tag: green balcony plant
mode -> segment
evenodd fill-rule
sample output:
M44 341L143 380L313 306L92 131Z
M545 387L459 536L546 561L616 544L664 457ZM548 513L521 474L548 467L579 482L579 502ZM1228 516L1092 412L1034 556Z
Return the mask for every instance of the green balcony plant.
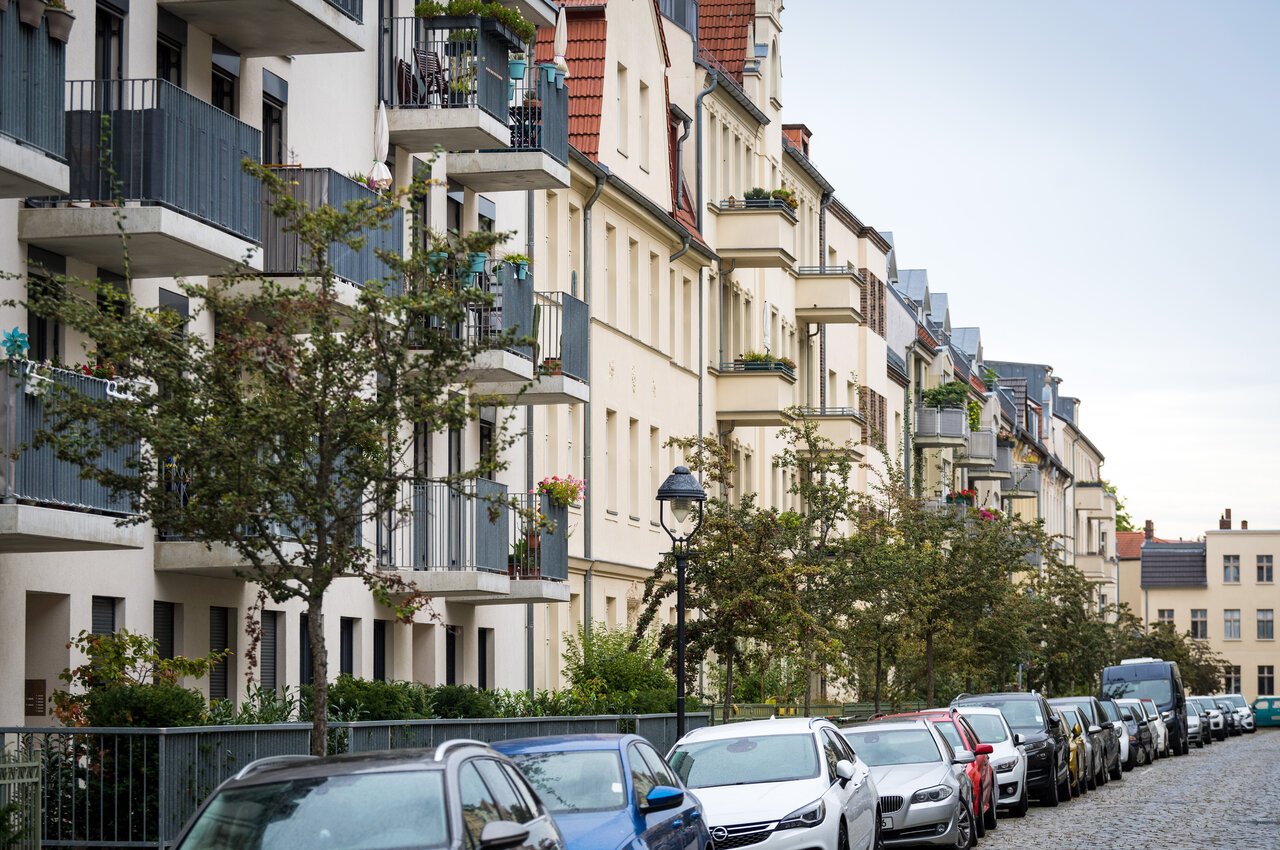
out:
M964 409L969 399L969 392L966 384L956 381L952 381L927 390L922 393L922 403L924 407L959 409Z
M526 280L528 271L531 261L526 255L515 253L504 255L503 262L513 264L516 269L516 276L518 280Z
M484 0L450 0L446 3L438 0L423 0L414 6L414 16L427 18L446 17L479 17L495 21L501 24L521 41L527 43L533 40L536 34L536 27L525 19L517 10L508 8L496 2L484 2Z

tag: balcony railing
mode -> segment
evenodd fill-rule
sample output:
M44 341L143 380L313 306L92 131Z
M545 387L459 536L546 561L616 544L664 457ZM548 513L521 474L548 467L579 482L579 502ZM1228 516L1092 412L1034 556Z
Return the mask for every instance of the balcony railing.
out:
M1041 476L1040 471L1036 466L1025 464L1014 464L1011 477L1002 484L1002 492L1024 494L1039 494L1041 490Z
M782 212L793 221L797 220L796 212L785 200L778 198L770 198L744 199L730 198L721 201L718 206L719 210L723 212L744 211L758 211L769 210Z
M523 513L504 506L502 511L509 516L511 549L508 559L508 572L513 579L546 579L558 581L568 581L568 509L551 503L547 497L532 494L520 497L519 502ZM527 514L536 509L546 518L547 527L541 527L529 520Z
M383 21L383 66L380 78L380 96L389 108L422 109L479 108L504 122L508 122L509 84L508 54L513 50L521 50L523 46L515 36L495 20L476 17L399 17Z
M851 276L860 280L864 280L863 275L855 268L851 266L796 266L796 272L797 276L823 276L846 277Z
M166 207L255 243L259 241L262 221L260 182L243 171L243 160L260 161L261 132L162 79L107 80L67 82L66 142L71 174L70 194L64 201L96 203L124 202Z
M588 381L589 310L586 304L568 293L558 292L549 293L537 292L536 297L533 323L538 329L538 342L537 357L549 371L554 372L557 368L565 375L584 382Z
M774 372L779 373L794 381L796 377L795 368L779 361L758 361L736 360L731 362L722 362L719 367L719 371L723 373L737 373Z
M965 457L972 461L990 462L994 463L996 456L996 435L993 429L988 428L969 432L967 440L967 446L965 452Z
M523 78L509 82L510 102L508 110L511 133L510 149L518 151L540 151L548 154L561 163L568 163L568 113L569 91L563 80L558 84L547 80L543 68L530 63Z
M916 411L916 436L926 438L944 438L965 439L968 430L967 411L959 408L942 408L920 407Z
M328 4L353 20L362 23L363 21L363 0L325 0Z
M137 513L128 498L112 494L104 485L82 478L80 465L59 459L51 445L34 445L39 434L54 429L56 424L48 408L47 396L66 391L76 392L94 399L115 399L114 403L125 404L132 403L116 381L89 377L72 371L47 368L25 360L8 360L0 375L4 401L0 409L0 445L3 451L0 467L3 471L3 502L10 504L17 502L121 516ZM101 468L123 474L130 470L138 456L140 446L136 443L105 448L100 455Z
M484 479L454 486L446 482L432 481L404 485L397 505L378 519L376 543L378 562L385 567L429 571L483 571L507 574L510 552L511 522L506 513L507 486Z
M327 262L332 266L335 275L359 287L371 281L380 281L389 292L401 292L403 284L389 266L378 257L379 251L401 254L403 249L403 211L397 209L385 226L369 231L362 249L358 251L344 244L334 243L328 250ZM377 196L366 186L331 169L279 167L275 169L294 197L312 210L327 205L342 211L349 202L370 201ZM287 222L272 213L275 198L268 196L263 199L262 224L263 274L287 276L313 274L316 262L297 233L286 229Z
M20 25L16 1L0 14L0 133L61 160L64 156L66 123L64 117L65 48L62 43L49 37L44 26L33 28Z

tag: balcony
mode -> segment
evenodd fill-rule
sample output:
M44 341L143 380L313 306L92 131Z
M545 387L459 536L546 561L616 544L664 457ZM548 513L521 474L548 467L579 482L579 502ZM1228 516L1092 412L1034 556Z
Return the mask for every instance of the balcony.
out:
M731 423L736 426L781 426L791 423L794 418L789 411L795 403L796 376L794 368L778 361L755 362L735 361L721 364L716 374L717 419L723 423Z
M975 431L970 431L967 436L967 443L964 449L958 452L954 461L956 466L965 467L972 469L994 467L997 453L996 435L993 429L988 428Z
M438 145L449 151L488 151L507 148L512 142L508 53L524 49L523 43L495 20L476 17L404 17L384 19L380 95L387 107L391 143L414 153L430 153Z
M1013 467L1011 478L1001 483L1001 497L1015 499L1030 499L1037 498L1041 491L1041 473L1038 467L1025 464L1018 464Z
M733 261L740 268L790 268L796 261L796 214L784 200L770 198L755 200L727 199L714 208L718 214L716 224L717 252L722 259Z
M508 108L509 146L495 150L451 153L448 158L448 177L477 192L490 192L563 188L569 186L568 153L568 113L569 89L562 79L558 85L544 77L543 68L530 64L524 78L508 83L511 94Z
M862 460L865 454L861 447L864 442L865 420L859 411L853 408L826 407L828 408L801 408L799 412L802 418L816 424L816 435L832 443L831 452L850 456L855 460ZM801 445L797 445L797 450L801 449Z
M797 320L812 324L861 324L865 320L860 311L862 280L853 268L798 267L796 271L795 302L795 313Z
M557 4L552 0L499 0L501 5L518 10L524 18L538 27L554 27L557 15Z
M994 464L990 466L977 466L969 468L968 475L969 481L1003 481L1011 478L1013 466L1012 447L996 445Z
M545 496L523 495L518 497L519 512L505 505L500 508L500 522L506 522L509 530L507 564L507 573L510 580L510 592L506 597L488 596L460 596L450 600L470 604L495 604L569 602L568 565L568 536L570 531L567 507L554 505ZM545 528L530 522L525 514L536 509L546 520Z
M961 408L943 408L917 407L915 414L915 445L925 448L965 448L968 442L968 426L967 411Z
M385 227L370 231L361 250L357 251L344 244L335 243L329 247L324 260L331 267L335 276L350 285L339 291L339 298L348 305L354 305L358 290L369 284L378 285L390 293L402 291L401 279L378 255L379 251L401 255L403 251L404 227L403 211L397 210ZM286 183L293 197L313 210L326 205L342 211L348 203L374 200L376 194L366 186L329 168L296 168L286 167L273 168ZM297 234L286 229L287 222L272 213L273 197L264 197L262 205L262 275L279 278L315 279L315 262ZM254 287L255 283L249 280L244 287Z
M242 160L260 158L260 132L164 80L71 81L65 123L71 187L67 196L30 201L38 208L20 211L19 239L118 273L124 273L122 236L127 236L131 275L138 278L219 274L257 251L261 226L261 183L243 171Z
M1115 500L1106 492L1104 484L1100 481L1092 482L1076 482L1074 489L1074 503L1075 510L1085 512L1090 518L1099 519L1114 519L1115 511Z
M65 158L64 86L65 72L65 49L62 43L49 37L44 25L37 29L20 25L16 3L0 12L0 197L11 198L66 193L69 185L69 170Z
M208 544L161 531L157 536L154 548L154 570L159 573L194 576L222 579L243 580L253 565L234 548L222 543ZM282 542L280 548L285 557L292 557L301 550L296 541L296 536L281 524L272 524L269 534ZM170 484L176 488L183 485Z
M377 523L376 546L377 561L385 570L397 570L415 591L448 600L487 601L507 601L510 595L509 561L512 523L501 504L507 499L507 486L483 479L467 484L457 485L436 481L405 485L398 505Z
M1106 583L1115 581L1114 570L1102 554L1094 552L1085 552L1075 554L1075 567L1087 578L1096 582Z
M526 379L511 381L477 381L477 390L512 405L578 404L591 401L588 374L589 327L589 309L585 303L573 296L562 292L535 292L531 324L537 343L533 350L533 365L536 370L531 383Z
M355 52L363 50L363 0L159 0L159 5L247 57Z
M35 445L37 435L56 427L46 397L59 392L75 392L121 404L131 403L115 381L100 380L66 370L42 368L29 361L11 359L0 373L0 392L5 402L0 407L0 435L3 490L0 506L0 553L81 552L144 548L148 534L142 526L119 526L116 521L136 514L130 502L99 484L82 478L80 466L58 459L51 445ZM101 458L105 468L124 474L139 452L138 443L105 449Z

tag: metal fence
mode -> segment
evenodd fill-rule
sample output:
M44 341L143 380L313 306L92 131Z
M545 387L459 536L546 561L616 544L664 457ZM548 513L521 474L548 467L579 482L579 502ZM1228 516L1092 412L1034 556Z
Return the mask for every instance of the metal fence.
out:
M156 729L130 728L0 728L0 748L14 744L21 759L38 765L25 776L39 776L40 836L44 846L99 847L163 847L172 842L204 799L221 783L252 761L266 756L307 754L310 750L311 724L284 724ZM330 724L330 750L336 752L431 747L449 739L470 738L488 742L551 734L635 732L647 738L663 753L674 743L674 715L607 715L590 717L387 721ZM688 715L689 729L708 725L708 714ZM0 771L0 794L5 793L4 773Z
M65 149L64 93L65 67L65 45L49 36L44 22L38 29L20 25L16 3L11 3L8 8L0 12L0 133L61 160Z
M37 850L41 845L41 795L40 791L41 767L38 761L12 761L0 750L0 815L3 819L0 823L0 829L7 830L16 827L18 835L4 846L5 850Z
M1012 474L1010 478L1002 483L1002 492L1007 495L1013 494L1024 495L1028 497L1038 495L1041 490L1041 474L1039 468L1033 465L1025 464L1015 464L1012 469Z
M465 484L431 481L403 485L396 506L380 514L376 526L376 542L378 562L387 567L399 569L456 571L481 570L506 574L508 570L510 524L502 512L507 495L507 486L484 479Z
M732 211L770 210L783 212L793 220L797 220L797 213L785 200L777 198L760 198L744 199L730 198L720 201L718 207L721 212Z
M521 510L514 510L505 505L502 509L510 525L511 545L508 560L508 572L513 579L549 579L559 581L568 581L568 508L552 503L546 495L528 494L516 498ZM543 528L528 518L536 509L547 522Z
M994 461L996 457L996 434L992 428L971 431L968 435L965 456L972 460L979 460Z
M90 377L73 371L53 368L29 361L10 359L0 371L0 468L3 472L3 501L9 503L16 501L123 516L136 513L128 497L113 495L104 485L82 478L80 465L59 459L51 445L35 445L38 434L55 430L57 424L49 409L49 396L62 392L75 392L97 400L117 399L116 403L130 403L119 382ZM105 439L100 458L101 468L124 474L136 461L140 446L135 442L121 445L117 440Z
M494 341L506 334L514 335L515 339L507 348L527 359L532 359L534 284L531 271L523 280L519 279L514 265L486 259L485 271L471 275L464 273L464 283L491 296L487 302L478 302L468 310L466 319L460 331L469 344L483 349L494 347Z
M563 78L547 79L546 68L529 62L524 77L509 81L510 103L508 111L511 132L510 149L524 151L543 151L562 163L567 163L568 151L568 115L569 89Z
M379 251L400 255L403 251L403 210L396 210L385 224L365 234L365 244L358 251L345 244L335 243L329 246L324 260L332 267L335 275L357 286L362 286L371 281L380 281L387 292L400 293L403 287L402 281L378 255ZM370 188L332 169L277 167L276 171L285 182L293 197L313 210L326 205L340 211L350 202L372 202L377 196ZM289 226L290 222L276 216L272 209L275 199L269 193L262 203L262 237L264 274L289 276L313 273L320 261L308 255L309 248Z
M70 174L70 200L74 202L121 202L164 206L256 243L261 238L261 183L242 169L243 160L261 161L261 132L166 81L157 79L67 82L66 140Z
M564 374L584 382L588 380L589 310L584 302L565 292L537 292L535 299L533 324L537 327L538 344L535 359L552 372L558 370Z
M479 108L504 122L508 121L509 77L508 58L510 51L522 49L523 45L494 20L477 17L415 17L386 18L383 22L383 67L380 76L380 96L389 108L418 109Z
M967 411L960 408L944 408L920 407L916 410L916 437L935 437L964 438L967 432Z
M326 0L327 3L348 17L358 22L363 23L363 0Z
M795 368L777 360L769 361L735 360L727 362L722 362L719 366L719 371L725 373L764 372L777 372L794 381L796 376Z

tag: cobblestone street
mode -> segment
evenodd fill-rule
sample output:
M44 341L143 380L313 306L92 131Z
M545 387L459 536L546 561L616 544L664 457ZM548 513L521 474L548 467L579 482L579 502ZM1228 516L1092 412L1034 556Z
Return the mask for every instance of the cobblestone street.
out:
M1280 800L1275 789L1280 785L1280 732L1261 731L1254 735L1232 738L1201 749L1193 748L1187 757L1166 759L1125 774L1123 781L1112 783L1055 809L1033 807L1025 819L1001 818L997 829L978 844L990 850L1026 850L1033 847L1060 848L1084 848L1104 846L1131 848L1270 848L1280 846Z

